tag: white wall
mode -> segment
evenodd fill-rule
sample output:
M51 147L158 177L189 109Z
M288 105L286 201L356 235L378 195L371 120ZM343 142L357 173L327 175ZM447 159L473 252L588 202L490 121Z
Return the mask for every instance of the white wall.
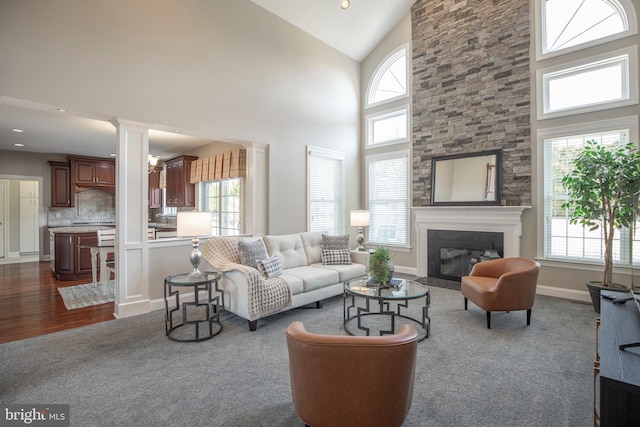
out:
M270 155L269 233L299 232L306 228L305 177L305 145L310 145L345 151L347 210L356 208L360 182L358 172L360 64L329 47L249 1L145 0L128 1L66 0L43 2L4 0L0 4L0 49L5 59L0 70L0 95L24 100L65 107L72 110L185 129L216 140L241 140L269 144Z

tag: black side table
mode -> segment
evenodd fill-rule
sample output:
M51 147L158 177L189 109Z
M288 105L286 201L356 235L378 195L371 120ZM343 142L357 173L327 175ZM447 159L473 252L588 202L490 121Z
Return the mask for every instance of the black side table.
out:
M205 273L202 278L197 279L189 278L187 274L180 274L166 277L164 283L165 317L165 329L167 337L174 341L185 342L197 342L207 340L221 332L222 328L220 321L220 295L213 296L212 285L215 285L215 292L221 292L218 288L219 274L215 273ZM179 288L193 288L194 301L180 303ZM173 313L182 309L182 316L181 323L175 325ZM183 330L175 332L180 328L189 325L194 325L193 334ZM170 297L174 297L175 305L170 309ZM200 294L202 291L206 292L206 297L202 302Z

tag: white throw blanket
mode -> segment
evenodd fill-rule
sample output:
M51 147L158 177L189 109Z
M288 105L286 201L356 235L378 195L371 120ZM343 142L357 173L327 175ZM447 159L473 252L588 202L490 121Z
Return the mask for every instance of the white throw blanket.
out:
M279 276L265 280L256 269L240 264L238 244L241 239L237 237L210 237L202 247L203 258L219 272L240 271L246 276L248 284L248 310L251 316L260 317L267 315L291 304L291 289L287 282Z

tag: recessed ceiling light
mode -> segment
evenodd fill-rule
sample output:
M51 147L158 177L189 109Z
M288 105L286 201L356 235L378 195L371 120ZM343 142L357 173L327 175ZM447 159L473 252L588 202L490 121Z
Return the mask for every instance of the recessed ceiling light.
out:
M57 111L61 113L66 113L66 110L62 108L58 108Z
M111 153L110 156L112 157L116 157L116 154L115 153Z
M349 8L350 4L350 0L341 0L341 1L340 5L343 10Z
M24 130L16 128L12 128L11 131L19 133L23 133L24 131Z
M24 147L24 144L20 143L15 143L14 146L19 147Z

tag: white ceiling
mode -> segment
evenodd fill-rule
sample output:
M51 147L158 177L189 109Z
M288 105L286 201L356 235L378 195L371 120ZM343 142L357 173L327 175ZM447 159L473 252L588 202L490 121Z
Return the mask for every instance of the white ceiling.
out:
M340 9L340 0L251 0L251 1L308 33L359 62L363 60L383 38L410 10L415 0L351 0L351 6L345 10ZM109 121L109 117L90 116L77 112L69 111L62 113L54 106L37 104L0 96L0 150L107 157L115 152L115 128ZM184 153L204 145L210 144L212 140L188 136L169 129L149 131L149 153L165 159ZM12 132L13 128L23 129L24 133ZM16 147L15 143L22 143L24 147Z
M342 10L340 6L340 0L251 0L251 1L347 55L359 62L365 59L372 50L410 10L416 0L352 0L349 9Z

